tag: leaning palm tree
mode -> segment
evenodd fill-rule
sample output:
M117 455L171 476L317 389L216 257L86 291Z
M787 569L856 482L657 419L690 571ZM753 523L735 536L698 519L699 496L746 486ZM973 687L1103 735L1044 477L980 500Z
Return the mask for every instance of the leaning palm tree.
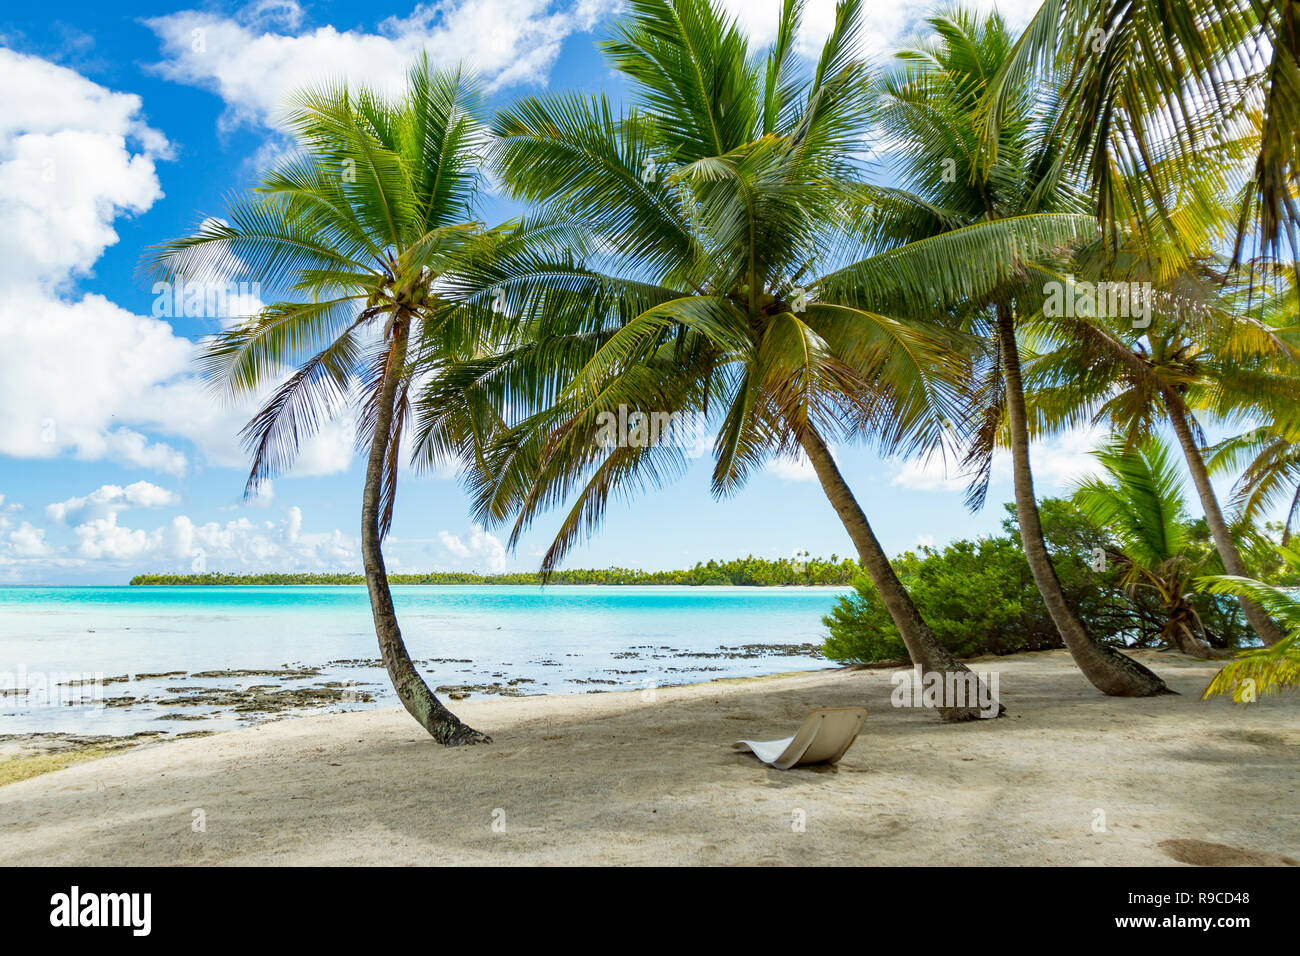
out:
M1247 577L1222 575L1202 577L1197 583L1202 589L1211 593L1244 596L1265 609L1274 618L1282 623L1285 633L1283 638L1270 647L1253 649L1242 653L1218 673L1204 692L1203 699L1230 694L1237 702L1253 702L1264 694L1300 686L1300 603L1294 591L1284 589ZM1300 552L1293 548L1280 548L1280 556L1293 571L1300 572Z
M1229 471L1240 474L1234 489L1233 503L1242 520L1250 522L1279 505L1285 504L1281 542L1283 548L1289 544L1296 524L1300 519L1300 415L1294 397L1300 382L1285 380L1277 392L1281 399L1269 403L1267 423L1257 426L1251 421L1247 431L1222 441L1209 450L1207 466L1211 473ZM1260 317L1290 349L1290 368L1298 373L1296 341L1298 305L1300 301L1300 285L1290 283L1278 294L1267 298L1256 306Z
M439 743L449 746L489 742L491 738L462 724L435 696L413 664L399 630L381 546L392 521L402 438L411 414L412 355L433 352L448 358L474 349L473 315L445 308L440 287L465 260L483 230L471 217L484 136L474 86L458 73L433 72L426 59L412 68L405 94L394 100L367 89L321 88L299 94L287 117L299 148L262 177L252 197L232 204L225 221L208 219L194 235L163 244L152 262L160 276L198 282L252 280L292 295L211 339L205 350L205 371L231 399L271 393L242 433L253 459L247 488L290 466L301 443L352 404L357 411L358 446L368 447L362 502L362 555L376 632L385 665L402 704Z
M1180 477L1173 466L1167 446L1154 439L1136 448L1127 448L1121 439L1093 453L1106 472L1106 478L1093 478L1080 482L1074 492L1074 502L1097 526L1109 531L1117 543L1118 552L1112 555L1123 570L1121 584L1131 597L1141 588L1155 594L1165 618L1160 632L1164 641L1189 655L1203 659L1212 656L1203 625L1190 597L1192 578L1200 572L1200 561L1190 552L1191 535Z
M1016 43L1000 16L980 17L960 10L927 19L935 35L900 53L901 67L884 81L876 118L897 156L900 186L891 191L884 213L871 226L870 236L879 246L892 247L974 225L1033 221L1049 215L1076 215L1091 209L1087 197L1067 174L1059 141L1051 129L1063 91L1064 76L1053 75L1040 82L1008 81L996 151L981 148L982 105L991 78L998 75ZM990 345L978 362L980 387L972 390L971 415L978 424L967 461L975 476L967 503L982 506L995 446L1010 445L1015 500L1022 543L1035 581L1060 635L1086 678L1105 693L1118 696L1147 696L1168 691L1163 681L1144 666L1090 636L1067 601L1047 549L1038 512L1030 458L1030 421L1026 404L1019 330L1042 306L1044 273L1035 262L953 313L953 319L986 336Z
M1130 317L1114 315L1056 316L1034 324L1050 345L1032 364L1036 412L1057 426L1090 417L1093 422L1106 422L1123 435L1130 447L1148 438L1160 423L1167 422L1177 438L1219 556L1228 574L1245 576L1245 566L1211 482L1200 416L1235 419L1250 414L1267 414L1281 426L1294 420L1294 396L1300 383L1296 354L1281 332L1246 308L1247 290L1236 290L1212 261L1202 260L1149 296L1154 308L1137 329ZM1239 600L1252 629L1265 644L1275 643L1283 633L1245 594Z
M773 455L806 455L897 625L914 663L926 671L972 676L939 645L911 602L830 451L837 441L869 436L887 449L910 452L940 451L951 437L965 375L961 337L924 321L924 316L981 294L1032 257L1094 229L1091 216L1046 216L1029 221L979 224L862 261L857 238L884 193L867 185L862 154L869 82L855 51L860 24L859 0L840 2L834 28L810 74L801 70L794 49L802 4L786 0L774 47L759 61L739 29L706 0L637 0L604 48L613 66L630 79L636 106L616 111L605 98L558 94L524 99L500 113L495 126L499 175L516 197L537 204L541 211L488 258L464 296L496 297L527 332L528 344L465 368L466 382L496 390L498 406L522 409L477 474L477 516L489 522L515 521L511 543L542 510L573 498L542 569L554 568L575 540L598 526L610 494L680 474L690 457L673 443L601 440L600 421L621 410L638 422L659 415L697 415L714 434L713 491L729 495ZM978 707L941 707L944 719L971 719ZM442 399L433 391L420 401L435 408Z

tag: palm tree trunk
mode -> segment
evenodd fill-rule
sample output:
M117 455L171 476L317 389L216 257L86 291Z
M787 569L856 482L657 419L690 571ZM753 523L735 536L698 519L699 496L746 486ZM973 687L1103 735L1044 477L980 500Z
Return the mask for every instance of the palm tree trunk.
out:
M1033 487L1024 394L1014 323L1009 306L1000 303L997 308L997 335L1003 367L1012 452L1015 499L1022 544L1034 579L1055 624L1075 662L1088 680L1102 692L1112 696L1151 696L1162 693L1172 693L1161 679L1146 667L1110 647L1098 643L1089 636L1066 600L1046 547Z
M1197 634L1199 621L1194 609L1179 597L1172 607L1167 607L1168 618L1162 630L1162 636L1166 641L1183 653L1199 659L1209 659L1215 655L1214 649Z
M945 703L957 703L947 697L947 688L960 686L967 689L967 702L972 690L979 700L991 700L988 691L966 666L940 645L922 618L898 578L851 490L844 480L825 443L810 424L801 429L800 441L830 502L835 509L858 552L860 562L875 586L900 634L913 664L925 675L944 675ZM980 708L971 706L938 706L940 719L951 722L972 720L981 717ZM1006 709L998 704L998 717Z
M362 554L373 617L382 658L400 700L408 711L440 745L451 746L491 742L491 738L465 725L440 702L415 668L401 636L386 573L379 522L379 508L385 458L388 450L396 396L406 358L410 316L400 315L394 321L392 343L383 382L365 476L362 521Z
M1166 404L1171 424L1183 450L1186 461L1202 504L1213 541L1228 575L1248 576L1238 550L1232 538L1212 487L1204 460L1192 434L1185 408L1179 395L1166 393ZM1239 602L1248 621L1256 634L1266 646L1271 646L1284 636L1281 630L1262 608L1247 598L1239 596Z
M1283 548L1288 547L1292 534L1292 527L1295 516L1300 510L1300 484L1298 484L1284 523L1280 543Z

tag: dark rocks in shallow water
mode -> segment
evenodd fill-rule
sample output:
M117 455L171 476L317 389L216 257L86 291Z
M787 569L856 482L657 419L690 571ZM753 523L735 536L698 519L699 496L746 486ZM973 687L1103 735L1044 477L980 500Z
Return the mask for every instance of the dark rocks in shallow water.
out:
M359 689L363 683L333 680L308 683L310 678L321 678L329 669L385 667L379 658L335 659L317 667L298 661L284 663L279 668L229 668L189 673L179 670L67 682L67 686L170 679L176 682L161 694L126 694L97 701L69 702L69 706L88 703L117 708L161 708L155 719L166 721L200 721L233 717L245 723L340 705L373 703L380 691ZM665 645L632 645L614 653L613 658L630 662L627 668L591 666L597 676L562 679L547 677L535 692L588 685L590 693L629 687L652 670L638 664L654 659L658 674L698 674L727 672L725 661L777 657L821 659L818 644L725 644L712 651L696 651ZM510 662L498 661L496 671L466 658L425 658L417 661L428 673L429 683L456 675L467 681L476 677L483 683L448 683L437 686L436 692L457 701L475 695L523 697L538 679L509 676ZM563 667L555 657L529 659L529 667ZM29 692L20 688L0 691L14 701ZM584 655L565 651L566 662ZM253 683L258 677L284 683ZM666 666L672 658L680 661L679 666ZM197 680L188 687L178 682ZM446 665L472 665L453 669ZM704 661L717 661L714 667Z
M382 659L372 658L370 659L341 659L328 661L325 667L360 667L383 668L384 666Z
M275 685L254 685L244 688L195 687L191 688L168 688L177 696L157 701L165 706L206 706L229 709L238 714L273 714L299 709L316 708L344 703L370 703L374 698L370 692L358 689L361 685L351 682L330 681L303 687L286 688Z
M107 685L107 684L128 682L130 679L130 675L125 674L98 679L92 678L71 680L59 683L57 686L64 686L68 687L81 686Z
M444 694L451 700L461 700L475 693L513 697L525 696L523 691L516 686L522 683L533 683L533 679L523 678L515 678L504 684L497 682L482 684L440 685L435 688L435 693Z
M713 659L725 660L750 659L779 656L817 658L822 658L820 645L805 643L801 644L749 644L737 646L720 646L716 651L691 651L664 646L652 647L645 645L639 645L612 654L616 660L680 658ZM663 653L642 653L651 651Z
M257 677L275 677L281 679L294 679L320 676L321 671L320 667L311 667L291 668L285 667L278 669L242 669L216 670L192 673L191 677L198 679Z

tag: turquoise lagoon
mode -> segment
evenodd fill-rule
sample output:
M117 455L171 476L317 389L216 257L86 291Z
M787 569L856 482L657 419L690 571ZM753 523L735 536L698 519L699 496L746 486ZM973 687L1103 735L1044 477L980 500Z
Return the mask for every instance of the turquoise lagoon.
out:
M218 705L183 705L187 696L223 690L347 687L372 699L329 701L328 710L396 704L378 656L364 587L122 587L0 588L0 733L48 732L94 734L223 729L267 717ZM576 693L633 689L829 666L814 651L826 635L821 619L845 588L632 587L580 586L397 586L393 592L408 649L431 685L462 688L458 693ZM278 670L285 667L314 669L311 675L210 675L229 670ZM120 678L85 691L68 681ZM137 679L139 673L170 676Z

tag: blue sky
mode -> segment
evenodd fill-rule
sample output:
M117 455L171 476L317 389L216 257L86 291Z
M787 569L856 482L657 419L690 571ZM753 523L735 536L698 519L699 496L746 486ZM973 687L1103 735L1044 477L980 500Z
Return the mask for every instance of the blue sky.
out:
M305 449L298 466L250 503L242 498L245 472L236 434L249 410L220 406L193 371L193 339L209 329L193 319L155 319L150 281L137 274L141 254L153 243L190 232L204 216L215 215L282 144L274 112L286 92L310 80L343 77L394 85L421 48L439 65L462 60L481 73L498 105L545 88L619 89L593 48L617 10L614 0L447 0L423 5L257 0L170 8L159 4L62 3L53 19L47 6L10 4L0 18L0 501L0 583L118 583L139 571L357 569L360 474L346 421L332 427ZM673 485L612 507L602 533L570 555L569 566L681 567L712 557L850 553L849 542L805 463L777 461L731 500L711 499L706 458ZM883 461L863 448L842 448L841 466L890 552L996 530L1010 495L1009 472L1000 464L986 510L973 516L961 506L961 482L938 463ZM471 526L465 496L452 478L407 474L400 489L397 518L388 548L391 570L532 568L558 519L542 518L513 554L503 550L504 532ZM1040 494L1060 492L1086 468L1094 436L1070 433L1035 448ZM915 30L932 5L924 0L869 5L867 52L876 55ZM754 36L770 39L776 0L731 4ZM834 3L812 0L806 19L805 45L812 50L828 30ZM1023 24L1035 4L1010 0L997 5L1014 22ZM482 214L492 222L512 215L511 204L490 196Z

